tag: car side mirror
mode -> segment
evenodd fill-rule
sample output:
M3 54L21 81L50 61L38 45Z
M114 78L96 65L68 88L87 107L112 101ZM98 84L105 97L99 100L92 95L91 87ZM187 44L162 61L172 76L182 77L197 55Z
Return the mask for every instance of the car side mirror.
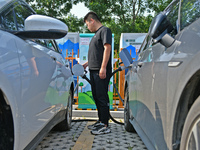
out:
M170 22L167 18L166 14L163 12L160 13L153 19L151 24L149 28L149 36L150 36L154 39L154 43L160 42L160 43L166 47L169 47L174 43L175 39L168 34L169 33L173 30L173 27Z
M16 31L14 34L23 38L28 39L58 39L63 37L67 34L68 30L68 26L66 24L59 20L54 18L42 15L32 15L28 17L27 17L24 23L25 29L24 31Z

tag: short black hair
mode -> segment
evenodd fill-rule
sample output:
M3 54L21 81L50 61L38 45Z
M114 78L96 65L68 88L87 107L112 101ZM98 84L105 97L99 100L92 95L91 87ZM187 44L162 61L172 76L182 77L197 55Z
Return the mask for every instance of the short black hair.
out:
M97 14L96 13L91 11L92 12L87 13L84 18L84 23L87 21L85 20L90 21L91 18L99 22L100 22L100 20Z

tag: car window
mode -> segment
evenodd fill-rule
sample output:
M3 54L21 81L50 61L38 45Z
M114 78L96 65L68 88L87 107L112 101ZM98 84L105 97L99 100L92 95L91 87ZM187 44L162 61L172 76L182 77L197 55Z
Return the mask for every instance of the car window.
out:
M59 52L58 47L55 41L54 43L54 40L46 40L47 46L49 48L57 52Z
M172 26L172 29L169 31L167 31L171 34L170 35L174 37L178 32L179 25L178 22L178 17L179 7L180 1L178 0L177 1L173 1L175 2L173 3L165 10L167 17L167 18L170 22Z
M189 0L191 1L186 0L182 0L181 5L181 30L192 23L193 22L200 17L200 1L198 0Z
M55 41L54 43L54 40L45 40L39 39L35 39L31 41L35 42L36 42L36 43L46 47L56 52L60 53L60 50L59 50L57 45Z
M152 47L153 41L153 39L149 36L147 36L146 45L145 44L144 49L149 49L147 48Z
M17 30L16 21L15 23L14 14L13 8L9 8L11 9L8 9L0 14L0 26L2 29L9 30Z
M6 30L17 31L15 30L20 30L20 31L24 30L24 20L29 16L35 13L22 1L17 1L19 2L16 2L3 12L0 15L0 27Z
M17 2L19 3L15 3L15 7L14 9L16 17L17 24L17 28L18 30L23 31L24 29L24 22L27 17L35 13L23 2L21 1Z
M142 44L140 48L139 52L141 52L147 49L152 46L153 42L153 39L148 35L147 35Z

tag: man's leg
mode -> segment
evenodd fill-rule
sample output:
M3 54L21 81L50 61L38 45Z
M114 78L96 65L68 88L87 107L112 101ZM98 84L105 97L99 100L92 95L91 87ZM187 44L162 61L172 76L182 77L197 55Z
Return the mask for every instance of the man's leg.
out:
M100 79L98 74L93 78L96 80L94 80L96 87L95 85L96 96L96 100L99 105L99 111L98 111L100 115L101 120L102 124L101 122L97 127L90 132L95 135L102 134L106 134L111 132L110 128L108 127L109 113L109 100L108 91L108 87L110 76L107 76L107 79Z
M100 117L101 118L99 111L99 107L98 102L96 99L97 99L96 96L96 91L94 79L95 74L99 73L97 72L99 71L90 71L90 78L92 93L94 101L95 99L96 108L97 106L98 118L99 118L98 121L91 125L87 126L88 129L92 130L96 129L96 127L100 125L101 121Z
M96 102L98 105L98 110L100 118L101 121L106 125L108 125L109 115L109 101L108 90L108 86L110 77L108 74L106 79L100 79L99 74L94 74L94 82L95 84L94 89L96 93L95 94L96 98Z
M101 118L99 110L99 104L97 100L96 91L96 86L95 79L99 71L96 71L90 70L90 79L91 85L92 95L96 105L98 114L99 121L101 121L101 119L99 118Z

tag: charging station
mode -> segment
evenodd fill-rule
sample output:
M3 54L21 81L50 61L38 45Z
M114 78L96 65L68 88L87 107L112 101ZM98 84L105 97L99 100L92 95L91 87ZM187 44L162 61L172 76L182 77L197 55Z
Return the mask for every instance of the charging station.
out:
M85 80L83 78L79 78L79 82L78 97L78 109L96 109L96 106L94 100L92 96L91 87L89 83ZM87 55L88 57L89 44L92 38L95 34L93 33L88 33L86 34L80 34L80 42L79 40L80 54L79 56L80 62L78 63L83 64L88 61ZM113 78L111 78L110 81L109 86L109 90L108 92L110 104L110 109L113 109ZM112 61L113 63L114 49L114 33L112 36ZM89 78L89 74L86 74L87 78Z

